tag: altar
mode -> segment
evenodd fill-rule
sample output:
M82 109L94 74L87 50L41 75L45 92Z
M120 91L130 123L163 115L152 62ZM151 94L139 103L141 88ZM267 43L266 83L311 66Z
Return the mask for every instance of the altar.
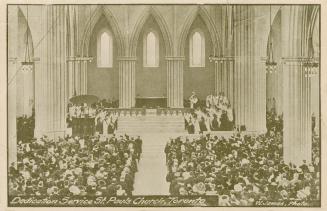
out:
M136 97L135 107L138 108L144 108L142 107L149 108L158 108L156 107L165 108L167 107L167 97Z

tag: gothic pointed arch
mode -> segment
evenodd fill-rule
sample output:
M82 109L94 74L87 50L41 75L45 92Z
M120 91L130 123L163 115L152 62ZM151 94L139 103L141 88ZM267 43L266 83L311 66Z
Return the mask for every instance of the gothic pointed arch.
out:
M194 21L198 16L201 17L205 24L210 34L210 37L214 46L218 49L222 49L219 37L219 34L216 29L213 21L209 15L207 10L200 6L196 6L190 13L186 19L183 26L182 25L182 30L181 34L177 43L177 50L180 55L184 55L184 50L185 46L187 43L187 37L190 31L190 29Z
M83 31L82 41L81 46L82 44L82 50L81 55L86 56L88 56L90 39L92 35L92 32L96 24L100 19L103 15L105 17L109 24L112 30L114 38L115 38L115 43L117 46L118 52L117 52L119 57L120 56L124 53L124 47L123 36L118 24L112 13L108 8L101 6L97 6L91 14L91 16L88 16L86 26L84 32Z
M28 47L31 58L35 57L34 56L34 47L32 34L30 29L29 24L26 17L26 12L22 11L25 10L20 7L18 7L18 21L19 26L18 31L19 29L18 38L18 43L23 45L20 46L21 48L19 52L21 53L25 53L26 47L26 40L28 37ZM22 57L21 55L20 57Z
M315 7L306 7L305 14L306 12L305 19L306 17L307 29L303 31L307 34L305 34L304 45L304 51L307 52L307 48L312 44L312 41L314 30L317 25L319 26L319 7L317 6L313 6Z
M152 16L158 25L162 34L164 41L166 52L166 56L170 56L172 53L172 41L171 36L169 32L167 24L164 19L161 15L154 7L150 6L144 10L141 16L138 20L132 32L132 35L130 41L130 46L129 51L132 57L136 55L136 49L140 34L144 25L150 16Z

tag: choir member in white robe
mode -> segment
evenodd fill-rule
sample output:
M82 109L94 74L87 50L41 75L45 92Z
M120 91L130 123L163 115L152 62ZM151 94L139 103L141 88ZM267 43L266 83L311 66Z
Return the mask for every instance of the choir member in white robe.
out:
M228 105L229 103L229 101L227 97L225 95L223 98L223 104Z
M107 115L104 120L103 123L103 135L108 135L108 127L110 123L110 120L109 115Z
M193 91L191 96L189 98L190 104L190 106L193 110L194 107L194 103L195 105L198 101L198 99L194 91Z
M81 117L81 106L76 106L76 116L77 118Z
M192 122L194 126L194 132L195 134L199 134L200 132L200 122L199 124L201 117L197 116L196 116L194 117L193 118L193 122Z
M211 94L207 96L206 99L206 107L209 108L213 105L213 95Z
M219 97L217 96L213 96L213 103L215 107L219 107L218 106Z
M215 112L217 116L218 126L219 128L221 125L221 121L220 121L222 113L221 109L219 109Z
M69 109L69 113L70 117L75 117L75 106L74 105L70 105L68 111Z
M230 105L229 105L227 109L227 116L229 121L232 122L233 122L233 110Z
M204 119L205 119L205 124L207 131L209 131L210 133L211 129L211 120L209 112L208 115L207 113Z

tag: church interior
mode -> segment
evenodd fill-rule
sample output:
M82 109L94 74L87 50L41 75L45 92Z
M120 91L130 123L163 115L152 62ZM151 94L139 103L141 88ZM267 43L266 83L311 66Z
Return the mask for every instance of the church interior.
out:
M8 5L8 183L9 195L68 196L195 195L218 195L220 206L249 206L258 200L297 200L320 201L320 5L169 5Z

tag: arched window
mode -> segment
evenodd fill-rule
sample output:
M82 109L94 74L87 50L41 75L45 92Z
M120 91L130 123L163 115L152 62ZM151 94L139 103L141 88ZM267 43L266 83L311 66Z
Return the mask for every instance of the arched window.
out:
M153 31L148 31L150 32L145 33L143 40L143 61L144 67L158 67L159 65L159 41L157 33Z
M190 67L205 67L205 40L204 35L202 31L197 30L193 32L190 37L190 45L189 49L190 55Z
M101 30L99 34L97 40L97 66L101 68L111 68L113 65L113 44L111 32L107 30Z

